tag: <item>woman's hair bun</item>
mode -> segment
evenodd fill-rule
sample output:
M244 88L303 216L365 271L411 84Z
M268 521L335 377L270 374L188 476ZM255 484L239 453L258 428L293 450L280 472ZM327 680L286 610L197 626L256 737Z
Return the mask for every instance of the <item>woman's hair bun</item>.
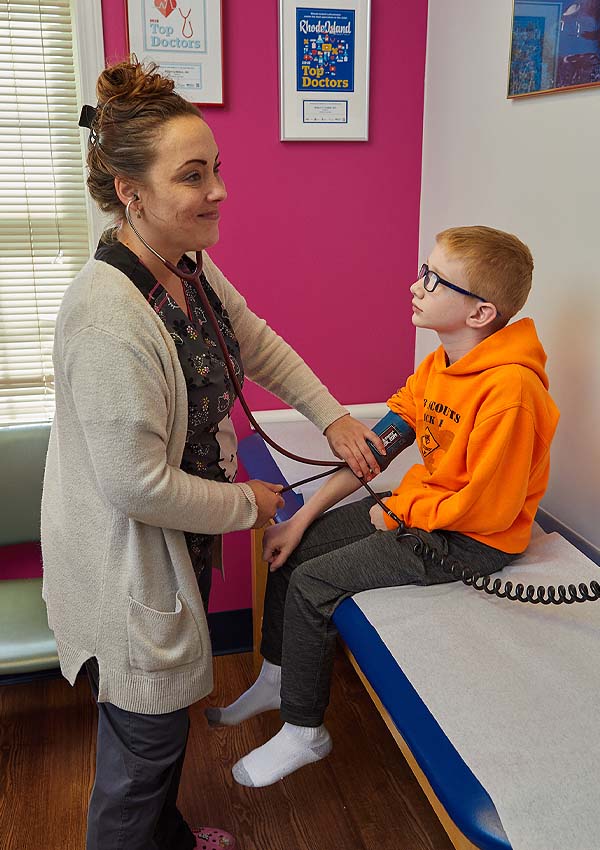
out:
M98 78L96 89L99 109L112 104L112 110L118 111L119 107L125 111L129 111L135 100L137 107L141 105L140 100L172 94L175 85L172 79L162 76L158 71L158 66L153 62L142 65L133 54L131 60L119 63L105 69Z

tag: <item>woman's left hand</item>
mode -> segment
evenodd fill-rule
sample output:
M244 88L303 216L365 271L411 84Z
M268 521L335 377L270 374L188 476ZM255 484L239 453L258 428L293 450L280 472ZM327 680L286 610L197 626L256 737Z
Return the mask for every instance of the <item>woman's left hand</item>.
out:
M331 449L336 456L344 460L356 475L368 481L372 480L380 471L378 464L365 440L369 439L381 454L385 454L384 446L379 436L369 429L361 422L347 414L331 423L326 429L324 433L328 440Z

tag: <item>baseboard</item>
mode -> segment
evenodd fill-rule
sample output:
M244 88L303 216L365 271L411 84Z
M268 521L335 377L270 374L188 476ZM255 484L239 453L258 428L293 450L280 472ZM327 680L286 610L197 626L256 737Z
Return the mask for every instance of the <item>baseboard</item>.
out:
M252 608L241 609L212 613L208 614L208 624L212 643L213 655L222 655L252 651L253 643L252 616Z
M594 546L591 542L582 537L572 529L544 510L539 508L536 515L536 520L546 533L557 532L591 560L600 567L600 550Z
M18 674L12 674L0 675L0 686L5 685L9 685L26 684L37 681L60 678L62 676L60 668L56 667L51 669L34 671Z
M295 409L291 408L281 408L283 409L252 411L255 418L260 425L267 425L275 423L287 423L308 422L305 416ZM352 416L360 420L367 419L373 419L378 420L387 414L390 411L385 402L377 402L375 403L352 404L344 405L345 409L349 411Z

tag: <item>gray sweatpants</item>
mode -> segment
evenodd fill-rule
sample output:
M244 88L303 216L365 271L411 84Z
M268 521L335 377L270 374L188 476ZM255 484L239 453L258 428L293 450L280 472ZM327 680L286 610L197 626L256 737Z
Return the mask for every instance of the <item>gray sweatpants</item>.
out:
M439 567L414 553L414 540L396 541L396 531L376 531L370 520L369 511L375 501L371 497L325 513L307 530L298 548L280 569L268 574L263 623L261 653L265 659L282 667L281 696L281 715L284 721L303 726L321 725L328 704L337 630L330 620L336 608L344 599L364 590L410 584L429 585L454 580ZM440 555L451 555L472 570L486 575L500 570L518 556L492 548L461 534L441 531L429 533L418 529L408 529L416 534Z

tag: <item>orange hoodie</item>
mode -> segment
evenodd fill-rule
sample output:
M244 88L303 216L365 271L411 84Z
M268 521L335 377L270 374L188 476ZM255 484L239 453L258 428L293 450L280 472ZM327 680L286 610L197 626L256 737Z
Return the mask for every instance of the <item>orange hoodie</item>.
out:
M509 553L520 553L526 549L536 511L547 485L549 473L549 449L560 414L548 392L548 381L544 368L546 356L531 319L522 319L492 334L452 365L448 366L442 345L426 358L407 382L388 402L388 406L414 428L423 462L412 467L386 503L407 525L428 530L443 529L462 533L488 545ZM385 514L386 525L394 529L395 523Z

